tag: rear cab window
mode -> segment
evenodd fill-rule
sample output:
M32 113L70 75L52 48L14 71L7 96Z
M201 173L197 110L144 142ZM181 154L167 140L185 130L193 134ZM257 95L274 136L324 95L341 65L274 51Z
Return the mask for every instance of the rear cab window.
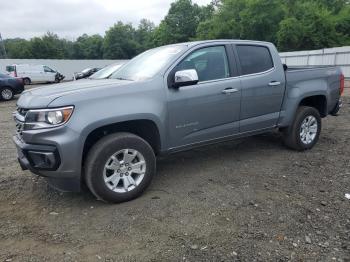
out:
M272 57L270 51L267 46L251 45L236 45L237 53L238 51L238 56L241 67L242 75L246 75L264 72L274 68Z

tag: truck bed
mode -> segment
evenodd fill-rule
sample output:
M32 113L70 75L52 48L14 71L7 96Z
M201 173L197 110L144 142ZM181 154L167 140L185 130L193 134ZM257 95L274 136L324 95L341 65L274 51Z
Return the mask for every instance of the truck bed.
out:
M327 104L328 112L332 110L338 101L340 96L339 92L339 88L340 78L341 72L339 68L335 66L305 66L301 67L297 66L288 67L285 72L286 78L286 90L289 97L294 92L298 92L309 93L310 96L317 90L323 92L327 100Z

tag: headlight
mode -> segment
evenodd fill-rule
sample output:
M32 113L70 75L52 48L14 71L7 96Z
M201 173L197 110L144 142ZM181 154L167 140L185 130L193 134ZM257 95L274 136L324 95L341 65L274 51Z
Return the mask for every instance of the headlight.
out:
M70 106L68 107L49 109L41 109L29 110L26 115L25 117L24 130L40 129L45 128L50 128L59 126L64 124L68 121L71 116L73 112L74 106Z

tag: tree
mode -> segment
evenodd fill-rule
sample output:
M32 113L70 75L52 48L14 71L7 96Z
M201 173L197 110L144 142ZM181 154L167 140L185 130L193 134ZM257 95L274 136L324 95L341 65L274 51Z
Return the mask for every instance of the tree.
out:
M334 19L335 24L335 28L338 34L339 41L341 44L339 45L350 45L350 6L348 5L346 6L344 6Z
M31 53L33 58L40 59L40 58L45 59L62 59L67 57L67 47L66 49L67 41L65 40L60 39L57 35L50 32L49 32L42 37L35 37L33 38L29 41Z
M218 6L216 11L210 19L203 21L198 25L197 30L197 39L205 39L228 38L233 38L237 39L241 38L241 20L240 13L246 8L247 0L222 0Z
M123 24L122 22L118 22L106 32L104 39L103 46L103 57L109 59L129 59L136 55L138 49L138 45L135 38L135 30L131 24Z
M212 10L209 8L203 7L205 8L200 7L196 4L193 4L191 0L178 0L172 3L167 15L165 17L161 22L154 35L154 40L157 45L172 44L172 43L185 42L195 38L197 28L200 22L204 20L204 19L208 19L208 15Z
M278 25L284 16L283 6L279 0L222 0L218 7L217 11L211 20L202 22L197 28L198 38L202 39L209 38L227 38L250 39L271 41L275 41L275 36L278 29Z
M78 37L78 38L73 45L73 57L77 59L100 59L103 55L103 39L104 38L99 35L95 35L89 36L86 34L81 35L83 36Z
M240 37L244 39L265 40L263 41L276 42L276 34L279 28L279 24L284 17L283 7L280 0L247 0L245 8L239 13L240 19Z
M326 7L316 2L306 2L300 1L295 4L296 11L294 17L284 19L280 24L280 28L277 34L278 41L277 41L279 49L284 51L305 49L307 50L324 48L341 45L341 39L339 38L339 34L336 30L336 24L331 11L327 10Z
M30 45L28 41L24 39L19 38L15 38L13 39L8 39L4 40L5 50L6 48L7 56L10 58L16 58L20 59L27 58L32 58L33 56L31 52Z
M155 24L149 20L145 19L142 19L139 24L137 29L135 33L135 39L138 44L138 52L142 52L155 46L154 43L153 39L155 30Z
M300 50L302 45L303 45L303 39L305 35L305 29L300 21L295 18L296 17L290 17L292 18L287 18L282 21L281 22L279 26L279 30L277 33L277 45L281 52L282 51L289 51Z

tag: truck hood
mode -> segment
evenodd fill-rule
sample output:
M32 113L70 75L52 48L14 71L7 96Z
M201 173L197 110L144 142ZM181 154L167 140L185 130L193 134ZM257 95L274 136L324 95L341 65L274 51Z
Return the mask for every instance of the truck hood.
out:
M51 85L50 86L46 85L41 87L30 89L24 92L20 97L17 103L18 106L24 108L41 108L46 107L53 101L58 98L72 94L75 94L81 92L85 92L89 90L96 89L102 89L110 87L122 86L126 86L133 82L122 80L109 79L99 80L85 79L82 80Z

